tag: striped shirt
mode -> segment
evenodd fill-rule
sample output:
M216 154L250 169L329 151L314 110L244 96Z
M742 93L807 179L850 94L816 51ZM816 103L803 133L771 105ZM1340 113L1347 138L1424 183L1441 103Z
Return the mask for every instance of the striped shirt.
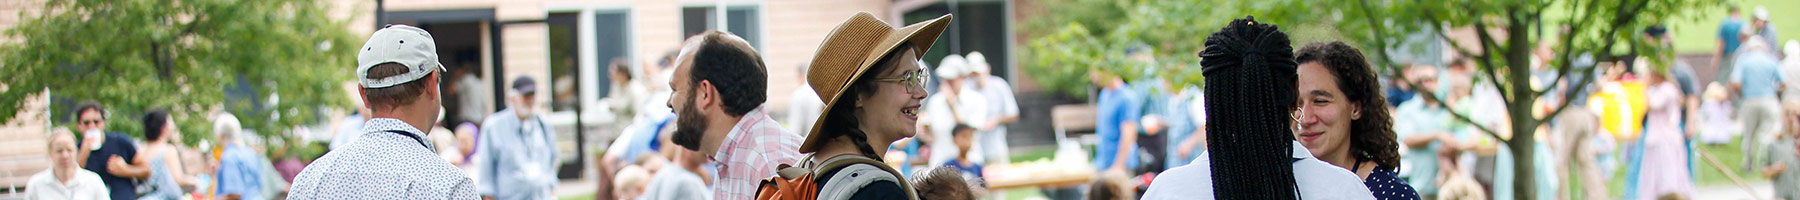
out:
M802 155L797 151L803 138L787 131L768 116L761 106L745 114L728 134L711 159L718 164L718 175L714 177L714 199L724 200L753 199L761 180L775 175L778 165L795 163Z

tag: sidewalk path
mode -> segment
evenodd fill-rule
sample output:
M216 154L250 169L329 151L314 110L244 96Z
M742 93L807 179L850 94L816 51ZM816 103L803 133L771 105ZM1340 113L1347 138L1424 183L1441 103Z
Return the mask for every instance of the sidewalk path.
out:
M1741 187L1735 184L1723 185L1705 186L1697 188L1694 196L1688 199L1707 199L1730 200L1751 200L1755 199L1751 194L1747 192ZM1765 181L1754 182L1749 184L1752 189L1756 192L1755 196L1760 196L1766 198L1773 196L1773 190L1770 182Z

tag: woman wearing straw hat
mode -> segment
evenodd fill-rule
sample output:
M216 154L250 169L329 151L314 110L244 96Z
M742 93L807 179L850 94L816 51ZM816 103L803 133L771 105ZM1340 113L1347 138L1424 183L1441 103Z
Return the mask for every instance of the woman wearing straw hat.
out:
M917 65L917 61L945 29L950 21L949 15L902 27L893 27L866 12L858 13L835 28L818 49L807 76L809 85L815 89L825 104L823 112L798 150L802 153L813 153L800 165L814 166L842 159L861 159L882 160L880 152L897 140L914 136L921 101L928 95L924 87L928 72ZM820 190L818 199L891 199L914 198L909 184L890 168L876 164L851 164L835 170L827 170L814 175L824 188L858 188L850 191Z

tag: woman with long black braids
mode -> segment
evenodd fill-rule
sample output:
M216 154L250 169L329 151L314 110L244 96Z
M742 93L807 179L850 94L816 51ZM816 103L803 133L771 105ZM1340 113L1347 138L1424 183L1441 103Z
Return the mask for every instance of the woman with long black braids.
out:
M1208 151L1192 164L1168 170L1156 177L1142 199L1373 199L1368 189L1351 172L1318 160L1293 137L1291 112L1295 105L1296 64L1287 36L1274 25L1257 22L1252 17L1233 21L1206 39L1206 49L1201 52L1203 72L1208 80L1206 102L1208 125Z

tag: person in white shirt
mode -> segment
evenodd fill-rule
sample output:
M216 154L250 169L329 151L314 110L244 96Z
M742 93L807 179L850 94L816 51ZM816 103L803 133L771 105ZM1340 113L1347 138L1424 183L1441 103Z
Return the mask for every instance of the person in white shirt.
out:
M970 124L978 129L976 148L980 149L987 163L1009 163L1009 153L1007 140L1007 124L1015 123L1019 118L1019 108L1010 84L1003 78L990 74L991 66L983 54L979 52L970 52L966 57L970 77L966 78L964 85L986 99L987 115L983 124Z
M812 126L814 125L816 117L822 114L823 102L817 95L815 90L808 84L806 78L800 78L797 86L791 94L787 114L783 121L789 131L801 135L808 135ZM808 65L802 64L797 67L798 77L806 77L808 69Z
M78 165L76 159L77 150L73 133L66 129L55 129L48 140L49 156L53 163L50 169L45 170L32 176L28 183L25 198L35 200L65 199L78 200L98 200L109 199L109 191L96 173L82 169Z
M971 88L963 87L962 83L967 76L966 67L966 61L962 56L950 55L940 62L935 74L943 81L938 92L931 94L923 103L923 116L921 122L931 134L920 134L918 140L930 143L931 154L928 158L928 164L936 167L956 158L956 154L951 152L960 152L959 148L950 141L952 130L956 124L985 124L987 108L986 99L981 95L973 93ZM970 153L976 155L983 155L978 147Z

